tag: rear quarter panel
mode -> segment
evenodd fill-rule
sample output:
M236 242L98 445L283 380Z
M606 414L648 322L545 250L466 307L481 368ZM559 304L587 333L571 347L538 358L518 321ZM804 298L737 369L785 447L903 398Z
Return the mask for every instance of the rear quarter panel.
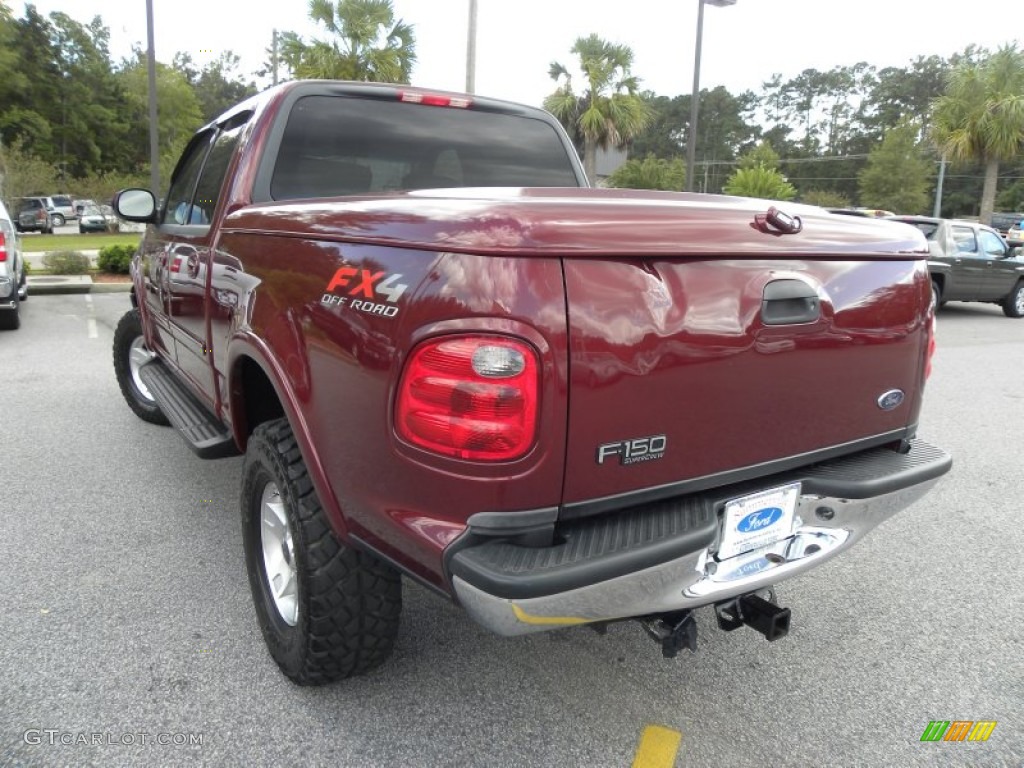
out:
M225 344L257 354L257 339L265 345L264 371L280 371L277 390L288 401L318 492L339 534L356 536L432 583L445 589L441 552L464 528L467 518L476 512L543 508L560 503L567 414L566 315L560 260L497 258L228 230L221 238L214 261L213 295L226 295L219 311L215 306L211 332L215 349ZM433 336L457 332L486 332L524 337L538 351L542 370L540 435L532 450L520 460L487 465L439 457L399 441L393 427L395 390L403 363L416 344ZM216 357L217 375L223 389L238 357ZM407 286L394 303L379 286L391 277L390 287ZM232 282L248 286L226 297L227 269ZM333 280L342 268L356 271L344 285Z

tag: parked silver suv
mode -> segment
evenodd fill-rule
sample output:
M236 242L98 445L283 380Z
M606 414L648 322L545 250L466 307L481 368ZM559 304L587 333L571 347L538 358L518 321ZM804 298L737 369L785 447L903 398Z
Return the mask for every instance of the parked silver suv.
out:
M17 329L20 325L19 304L28 298L28 288L20 242L14 225L4 205L0 202L0 330Z
M73 204L72 196L60 194L48 196L43 198L52 217L54 226L62 226L68 221L72 221L78 219L78 214Z
M53 233L54 221L46 197L25 197L14 200L15 214L16 218L14 223L19 232L32 231L38 231L44 233Z

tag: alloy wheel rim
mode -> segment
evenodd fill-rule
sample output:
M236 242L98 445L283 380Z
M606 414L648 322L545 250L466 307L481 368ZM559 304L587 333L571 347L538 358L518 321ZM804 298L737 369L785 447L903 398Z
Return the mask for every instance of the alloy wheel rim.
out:
M133 340L128 353L130 371L134 385L143 398L149 401L154 400L148 388L141 378L140 373L141 367L154 359L155 355L145 346L145 341L142 336L138 336Z
M298 618L297 572L295 564L295 552L293 538L283 500L275 483L269 481L263 491L260 503L260 524L264 574L275 607L281 619L289 626L295 626Z
M1017 290L1016 296L1016 310L1018 314L1024 314L1024 285Z

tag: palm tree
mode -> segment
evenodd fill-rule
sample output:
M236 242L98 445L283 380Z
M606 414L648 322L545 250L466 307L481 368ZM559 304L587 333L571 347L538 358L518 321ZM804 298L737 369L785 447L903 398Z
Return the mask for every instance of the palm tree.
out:
M415 60L415 37L412 27L400 20L396 21L391 0L339 0L336 4L328 0L310 0L310 18L322 24L337 39L315 40L306 45L295 33L284 33L281 37L282 58L297 78L332 79L401 83L408 83Z
M628 46L609 43L595 34L577 39L571 51L579 56L581 69L587 82L588 90L579 98L572 89L571 77L566 67L556 62L552 62L549 73L554 81L564 81L544 102L544 107L556 117L571 134L582 136L584 147L584 169L589 179L595 180L597 148L621 147L644 130L651 118L650 109L637 93L639 81L630 71L634 55Z
M977 161L984 164L985 170L980 216L980 221L987 222L993 210L1000 162L1011 160L1024 149L1024 54L1014 44L1002 47L983 61L965 59L951 72L944 95L935 100L933 107L932 135L941 150L955 161Z

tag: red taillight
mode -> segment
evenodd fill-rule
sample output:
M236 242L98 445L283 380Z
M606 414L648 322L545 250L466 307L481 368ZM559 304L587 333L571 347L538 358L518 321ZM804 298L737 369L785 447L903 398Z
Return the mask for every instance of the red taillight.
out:
M399 387L396 412L396 429L401 438L421 448L457 458L484 461L505 461L522 457L533 445L537 427L539 363L535 351L526 343L502 336L460 336L429 340L414 350L405 367Z
M936 319L933 313L929 326L927 348L925 374L925 380L929 377L932 371L932 361L936 348Z
M400 101L427 105L432 106L442 106L458 108L467 108L473 103L470 98L437 94L422 93L409 91L399 91L399 97Z
M7 259L6 240L4 232L0 232L0 262L5 262Z

